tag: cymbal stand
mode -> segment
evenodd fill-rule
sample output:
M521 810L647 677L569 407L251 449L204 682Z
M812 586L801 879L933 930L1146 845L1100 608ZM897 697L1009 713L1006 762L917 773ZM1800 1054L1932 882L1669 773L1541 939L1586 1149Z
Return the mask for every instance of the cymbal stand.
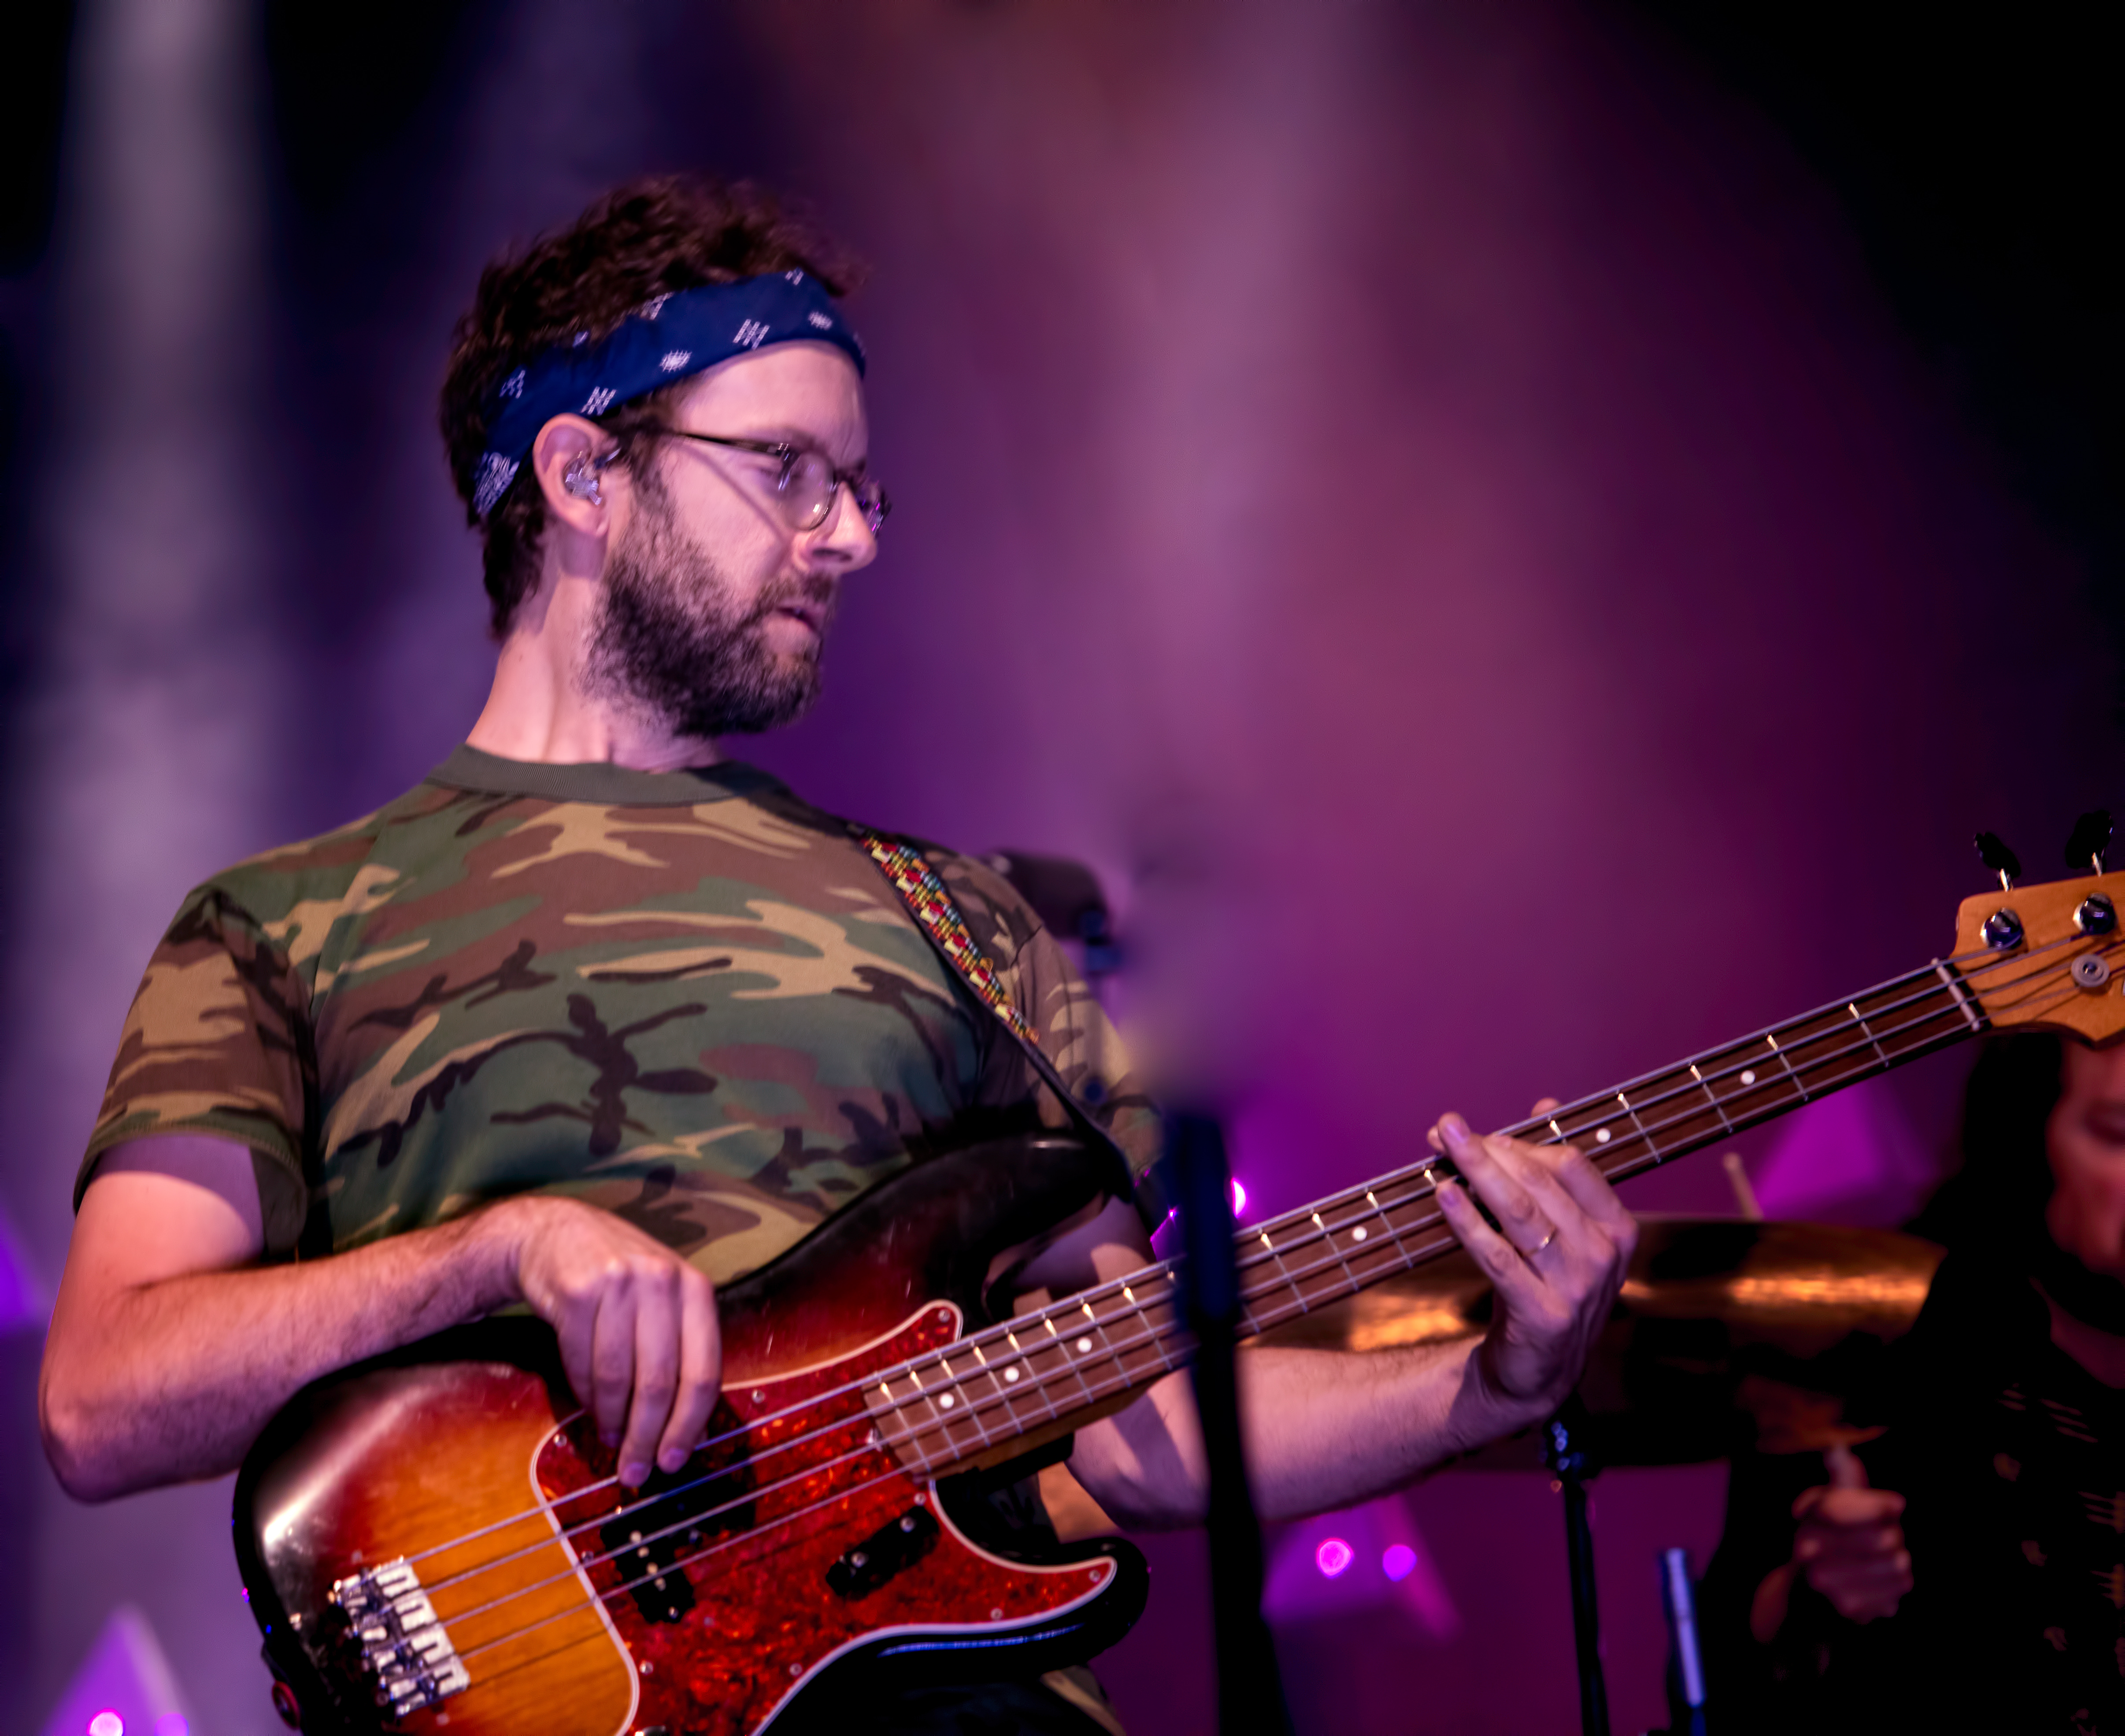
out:
M1220 1736L1290 1736L1291 1726L1272 1639L1262 1615L1263 1560L1260 1528L1246 1474L1238 1410L1235 1346L1241 1307L1227 1166L1221 1130L1213 1119L1176 1113L1167 1121L1165 1158L1174 1182L1185 1244L1181 1275L1186 1316L1197 1342L1190 1366L1209 1476L1208 1523Z
M1588 1441L1588 1418L1583 1405L1574 1394L1544 1427L1544 1456L1557 1479L1563 1496L1583 1736L1610 1736L1610 1719L1601 1658L1595 1568L1586 1485L1600 1470Z

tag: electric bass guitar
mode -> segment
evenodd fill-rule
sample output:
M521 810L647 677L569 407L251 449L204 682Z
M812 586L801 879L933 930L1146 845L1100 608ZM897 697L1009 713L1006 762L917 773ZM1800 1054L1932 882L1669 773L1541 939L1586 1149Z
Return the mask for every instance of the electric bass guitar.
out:
M233 1525L241 1569L285 1715L312 1734L398 1729L459 1736L744 1736L828 1717L860 1724L864 1697L898 1684L1033 1674L1090 1656L1126 1632L1147 1594L1143 1558L1119 1540L1034 1558L997 1522L988 1491L1023 1475L1071 1431L1125 1405L1190 1356L1171 1261L1014 1319L990 1290L999 1260L1108 1191L1108 1160L1059 1135L976 1148L922 1164L866 1196L772 1264L719 1294L725 1386L704 1443L685 1469L630 1493L563 1378L550 1332L533 1319L500 1319L458 1329L325 1379L295 1397L254 1445L238 1481ZM2125 1029L2119 873L1998 892L1964 901L1953 954L1855 996L1510 1130L1522 1139L1575 1144L1618 1181L1967 1037L1991 1029L2044 1027L2103 1042ZM1443 1254L1454 1246L1433 1198L1444 1162L1430 1158L1240 1233L1244 1333L1260 1333Z

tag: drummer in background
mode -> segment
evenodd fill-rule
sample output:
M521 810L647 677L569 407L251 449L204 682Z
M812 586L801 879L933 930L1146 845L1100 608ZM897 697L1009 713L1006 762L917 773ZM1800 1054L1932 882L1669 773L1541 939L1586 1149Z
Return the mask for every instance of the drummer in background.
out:
M2014 1035L1988 1044L1970 1078L1962 1131L1963 1165L1910 1228L1948 1248L1918 1322L1895 1353L1898 1371L1881 1439L1828 1455L1827 1473L1794 1493L1812 1457L1737 1460L1724 1536L1699 1594L1715 1732L1940 1729L2125 1734L2125 1045L2102 1051L2046 1035Z

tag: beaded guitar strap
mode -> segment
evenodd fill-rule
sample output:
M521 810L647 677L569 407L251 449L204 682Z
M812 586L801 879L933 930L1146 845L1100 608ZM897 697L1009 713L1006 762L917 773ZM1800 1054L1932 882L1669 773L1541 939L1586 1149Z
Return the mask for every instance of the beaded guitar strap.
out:
M1037 1035L1032 1025L1011 999L992 964L978 944L943 883L923 856L907 844L860 827L851 828L856 838L897 889L918 926L959 976L1020 1043L1038 1053Z
M921 852L907 843L853 823L850 832L893 886L921 930L957 976L1009 1031L1037 1073L1058 1097L1080 1131L1115 1157L1126 1179L1130 1174L1127 1157L1112 1136L1086 1112L1040 1045L1033 1024L1011 998L994 965L977 941L940 878Z

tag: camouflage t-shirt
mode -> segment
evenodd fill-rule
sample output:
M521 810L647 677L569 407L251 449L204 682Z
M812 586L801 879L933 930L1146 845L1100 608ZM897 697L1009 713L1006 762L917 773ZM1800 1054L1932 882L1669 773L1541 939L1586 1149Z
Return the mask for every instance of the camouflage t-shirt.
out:
M131 1009L76 1192L86 1188L102 1152L126 1139L178 1130L221 1135L253 1151L270 1254L342 1251L528 1190L568 1194L615 1211L723 1283L763 1265L869 1188L940 1149L1068 1116L1004 1028L951 974L841 822L805 804L772 776L740 763L673 773L510 762L463 747L415 790L362 822L240 864L192 891L156 951ZM1117 1139L1139 1180L1156 1155L1157 1117L1133 1084L1114 1031L1053 941L1005 880L976 861L939 850L930 858L1077 1102Z

